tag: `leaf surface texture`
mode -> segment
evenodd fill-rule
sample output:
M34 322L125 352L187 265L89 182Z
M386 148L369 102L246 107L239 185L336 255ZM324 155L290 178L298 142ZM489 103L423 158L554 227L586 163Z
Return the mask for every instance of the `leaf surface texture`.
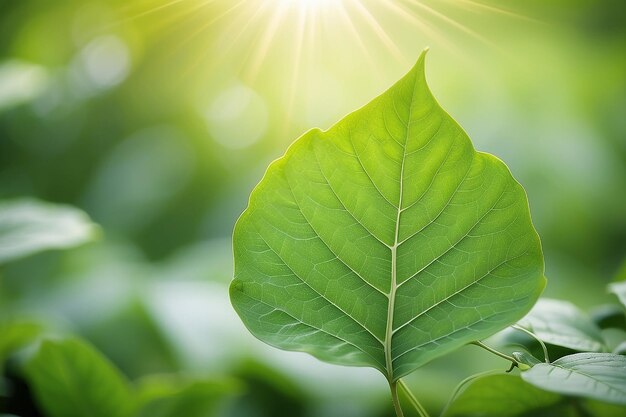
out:
M391 88L326 131L314 129L301 136L279 160L273 162L251 196L249 205L238 221L234 233L235 278L230 287L232 303L248 329L262 341L282 349L308 352L320 359L337 364L376 367L392 382L418 367L469 342L482 339L518 320L531 308L544 286L543 260L539 239L532 225L525 193L502 162L491 155L475 151L467 135L434 99L425 82L423 53L414 68Z

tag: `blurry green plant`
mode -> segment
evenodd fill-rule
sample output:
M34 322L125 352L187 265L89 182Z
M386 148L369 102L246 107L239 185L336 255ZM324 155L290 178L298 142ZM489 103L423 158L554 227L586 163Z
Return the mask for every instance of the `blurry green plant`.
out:
M626 403L626 318L623 306L603 306L590 316L564 300L537 299L545 284L541 246L530 219L525 193L502 162L489 155L475 151L462 129L439 107L425 84L423 54L414 69L391 89L326 132L312 130L294 144L285 157L274 163L250 199L250 205L235 228L235 279L231 285L232 303L253 335L276 347L307 352L330 363L375 367L388 379L397 416L402 416L398 386L422 417L428 415L401 378L419 367L466 344L475 344L509 361L519 374L495 372L471 376L461 383L442 412L441 416L571 416L622 417ZM42 414L49 417L204 417L220 414L223 401L239 393L239 382L229 379L184 378L178 375L150 375L132 382L96 348L75 337L49 337L43 324L22 318L0 317L0 413L4 413L4 400L14 395L10 380L4 378L6 361L18 358L18 370ZM0 264L49 250L70 248L90 241L99 236L99 227L77 208L27 200L0 202ZM480 342L501 330L494 342L518 349L509 355ZM620 280L608 288L626 305L626 283ZM231 415L247 414L246 407L230 409ZM278 379L263 368L264 378ZM274 408L285 411L284 402Z
M37 348L24 362L22 371L42 411L49 417L91 417L95 416L118 417L203 417L214 414L216 408L227 398L239 390L238 384L232 379L189 379L174 375L152 375L134 382L128 381L112 363L89 344L75 337L51 338L44 335L45 330L41 324L26 320L0 316L0 416L3 411L3 399L12 396L10 385L4 379L4 366L8 358L30 345L38 344ZM91 222L87 215L76 208L28 199L2 202L0 206L0 263L24 257L46 250L68 248L89 242L99 235L99 227Z
M545 301L518 328L540 341L546 353L544 363L527 354L505 355L480 341L519 321L534 305L545 285L543 257L539 238L533 226L524 189L514 179L505 164L493 156L475 151L467 135L434 99L425 81L424 52L413 69L386 92L324 132L313 129L296 141L283 157L273 163L250 197L249 205L236 224L233 239L236 275L229 289L233 306L250 332L262 341L281 349L307 352L324 361L342 365L374 367L388 380L396 415L403 416L397 389L402 387L421 416L427 413L400 379L434 359L472 342L506 359L523 371L520 376L490 376L475 378L453 400L444 415L513 415L505 402L494 411L482 410L467 411L473 398L494 391L501 394L530 384L541 389L567 395L583 396L617 404L626 404L626 357L607 352L600 330L575 307L555 301ZM559 395L544 395L544 402L521 398L515 415L543 406L561 404ZM550 362L544 342L574 350L593 351L569 355Z

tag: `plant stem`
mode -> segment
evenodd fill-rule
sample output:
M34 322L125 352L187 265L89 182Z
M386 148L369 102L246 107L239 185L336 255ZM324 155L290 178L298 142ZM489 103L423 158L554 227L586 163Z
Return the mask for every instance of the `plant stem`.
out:
M475 341L470 343L478 346L500 357L509 361L514 365L512 366L517 366L519 365L518 361L514 358L510 356L496 350L486 345L479 341Z
M397 391L397 382L389 382L390 390L391 390L392 400L397 417L404 417L403 411L402 411Z
M429 414L409 389L405 382L399 379L398 383L420 416L421 417L429 417Z
M528 330L518 325L513 325L512 328L523 332L527 334L536 340L541 346L543 350L545 363L550 363L548 352L547 348L543 341L536 336L535 334Z

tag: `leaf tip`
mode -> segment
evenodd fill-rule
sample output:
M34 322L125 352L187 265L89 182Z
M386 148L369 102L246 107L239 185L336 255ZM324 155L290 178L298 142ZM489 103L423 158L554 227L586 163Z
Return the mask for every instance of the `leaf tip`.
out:
M424 69L425 65L425 60L426 56L430 49L428 46L424 48L420 54L417 60L415 67L419 68L422 70Z

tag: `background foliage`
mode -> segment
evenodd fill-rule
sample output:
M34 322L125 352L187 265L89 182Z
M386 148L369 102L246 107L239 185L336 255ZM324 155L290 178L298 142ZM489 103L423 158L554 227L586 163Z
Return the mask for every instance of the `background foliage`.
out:
M549 297L571 300L583 310L616 300L604 288L618 274L626 252L626 51L626 8L621 0L483 1L406 1L340 1L252 0L243 2L194 0L0 1L0 196L4 201L24 196L81 207L100 228L98 240L70 250L45 252L0 265L0 318L19 322L26 334L77 335L91 342L130 382L147 404L154 392L168 393L174 411L176 393L219 392L224 405L207 407L220 415L388 416L387 387L372 370L331 367L303 355L272 351L248 335L229 305L226 288L232 274L231 234L234 221L246 205L248 195L270 161L279 156L293 139L312 126L325 128L382 91L409 69L423 47L429 45L429 84L441 103L468 132L477 148L503 158L528 192L534 222L543 242ZM455 384L472 372L504 365L469 346L420 370L408 381L430 409L439 411ZM26 416L37 412L20 365L29 351L10 359L0 391L6 393L0 410ZM10 341L5 330L0 341Z

